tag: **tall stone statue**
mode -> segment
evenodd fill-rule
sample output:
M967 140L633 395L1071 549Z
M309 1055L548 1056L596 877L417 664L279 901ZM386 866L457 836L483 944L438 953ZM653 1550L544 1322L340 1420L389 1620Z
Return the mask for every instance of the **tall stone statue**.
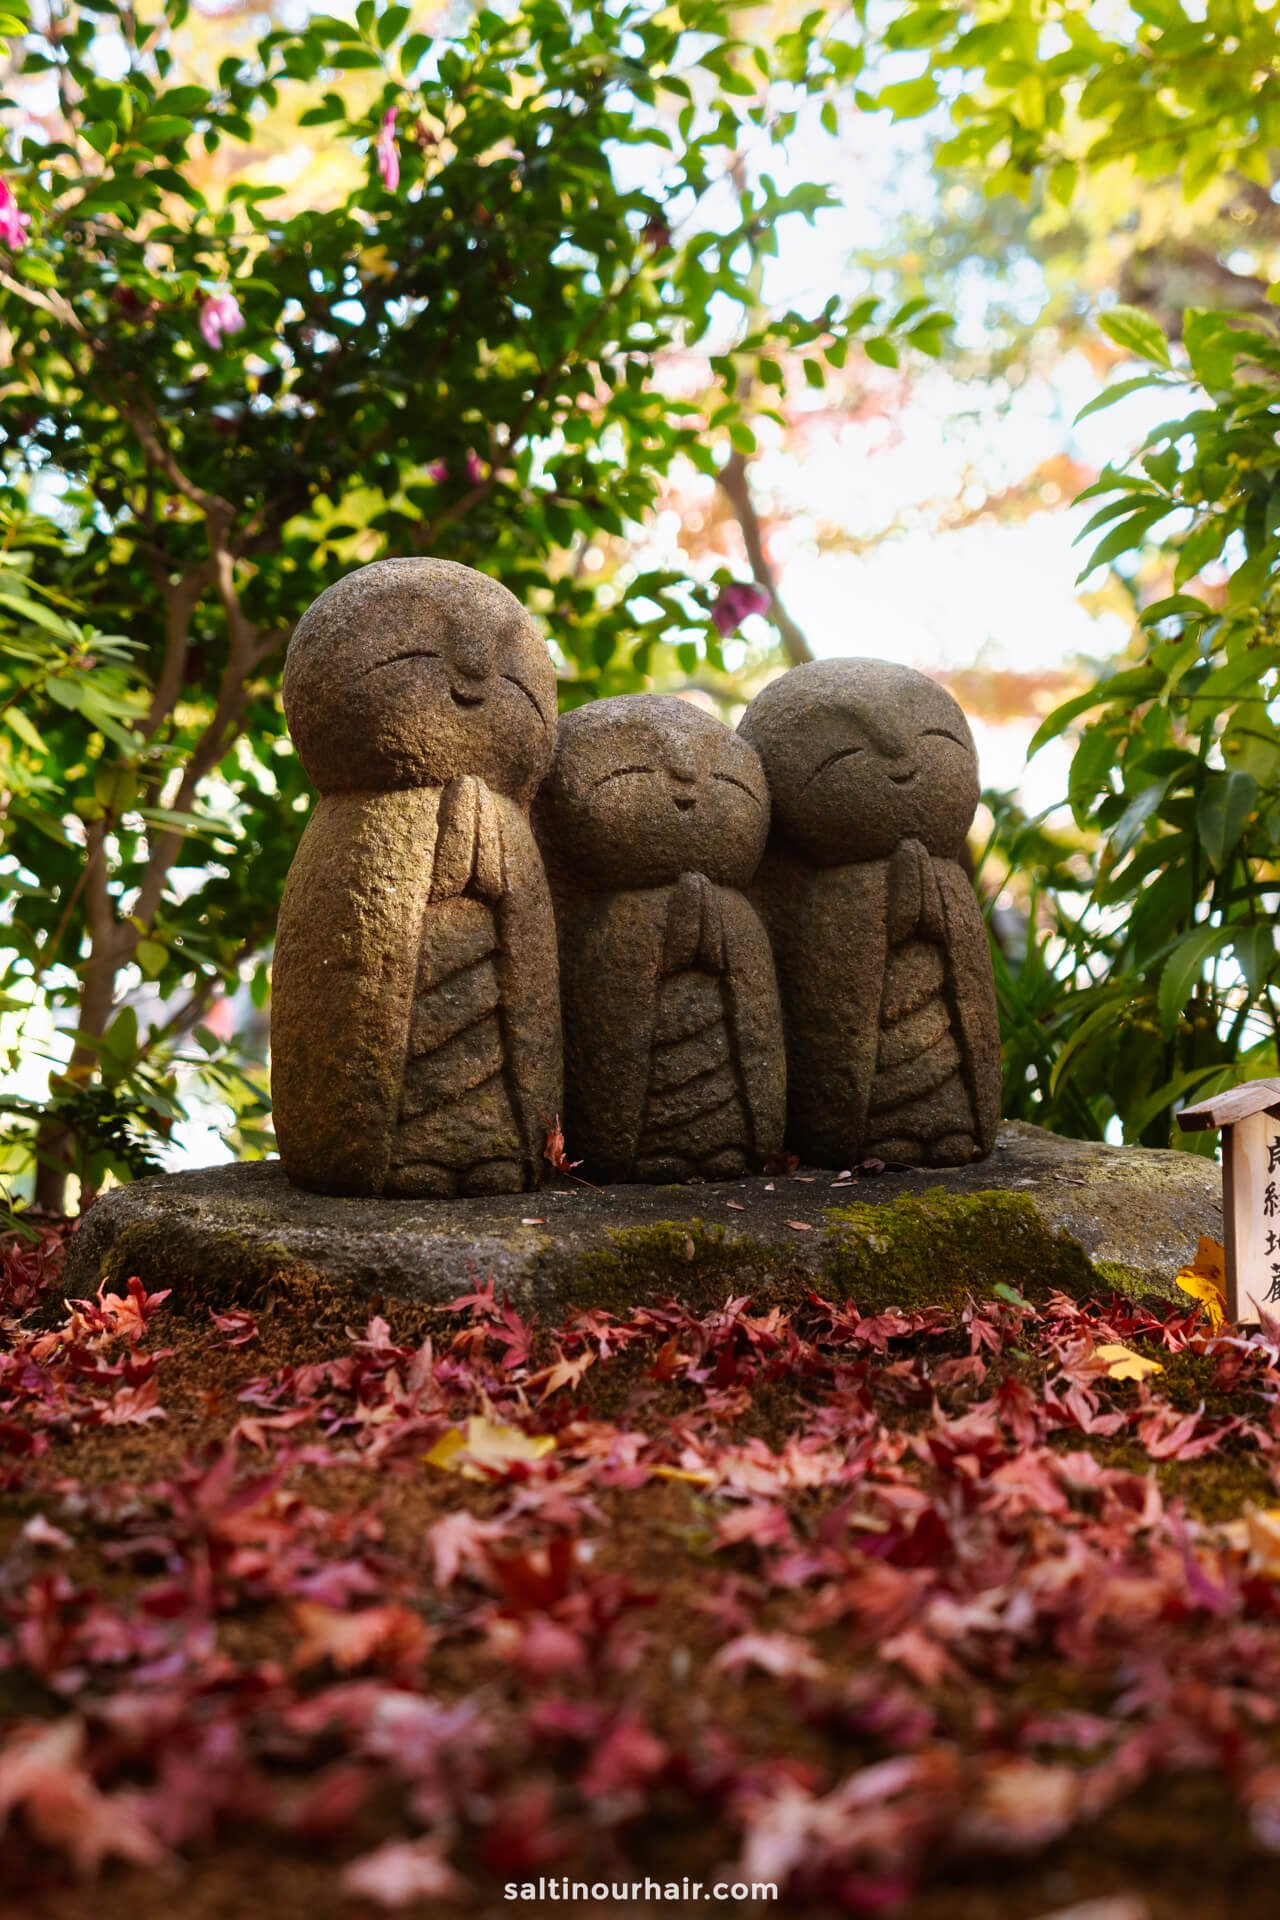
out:
M299 1186L334 1194L442 1195L515 1191L538 1184L546 1132L561 1104L561 1046L555 934L548 886L528 817L529 802L553 755L556 719L556 676L546 646L518 602L504 587L461 564L406 558L367 565L324 592L304 615L290 643L284 677L285 710L293 740L320 795L293 861L279 919L273 981L272 1086L277 1137L286 1172Z
M748 709L738 730L763 759L773 804L771 839L754 889L774 943L787 1037L789 1087L787 1143L804 1161L843 1167L865 1157L929 1167L962 1164L991 1151L999 1118L1001 1059L992 966L981 914L959 855L980 794L974 744L960 707L942 687L912 669L870 659L835 659L802 665L767 686Z
M765 845L770 803L759 759L750 747L712 716L675 697L623 696L581 707L561 719L555 766L535 806L535 820L555 894L559 926L566 1058L566 1134L572 1149L601 1180L660 1182L729 1177L755 1170L781 1147L786 1080L780 1011L771 952L762 924L744 894Z

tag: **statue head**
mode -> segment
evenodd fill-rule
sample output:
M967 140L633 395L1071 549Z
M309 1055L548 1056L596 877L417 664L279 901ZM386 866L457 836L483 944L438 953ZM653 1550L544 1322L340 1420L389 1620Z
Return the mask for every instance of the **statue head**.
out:
M495 790L527 804L550 763L555 739L556 685L553 663L535 624L510 591L485 575L453 562L426 558L379 561L356 570L323 592L303 616L288 647L283 686L287 725L308 774L321 793L441 786L459 775L477 775Z
M603 699L573 710L561 719L552 774L539 797L537 814L548 864L559 883L586 892L652 887L675 882L683 872L699 872L718 884L740 887L749 883L765 846L770 812L767 787L757 753L718 719L679 697L636 695Z
M773 806L773 838L813 866L826 867L885 857L903 840L916 839L939 858L959 855L980 793L975 745L961 708L944 688L914 669L874 659L848 658L804 663L766 686L743 715L738 734L758 751L767 775Z

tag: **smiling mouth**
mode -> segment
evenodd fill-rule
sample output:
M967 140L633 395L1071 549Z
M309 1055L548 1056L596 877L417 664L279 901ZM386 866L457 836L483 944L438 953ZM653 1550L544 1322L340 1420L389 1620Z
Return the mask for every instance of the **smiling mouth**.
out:
M467 694L455 688L451 690L451 698L456 705L465 709L472 709L483 705L486 696L483 692L474 694Z
M677 810L684 812L691 810L696 804L696 798L692 796L673 796L673 801Z
M890 774L889 778L893 784L903 786L911 783L917 777L918 769L913 769L905 774Z

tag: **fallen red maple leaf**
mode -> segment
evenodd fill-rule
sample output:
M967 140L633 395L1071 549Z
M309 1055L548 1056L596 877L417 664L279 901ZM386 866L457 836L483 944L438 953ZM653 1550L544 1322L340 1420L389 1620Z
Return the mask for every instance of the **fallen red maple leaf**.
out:
M767 1175L793 1175L800 1165L799 1156L786 1150L767 1159L762 1170Z
M419 1670L433 1636L421 1618L404 1606L393 1604L347 1612L312 1601L295 1601L289 1611L304 1636L293 1657L294 1669L304 1669L328 1659L340 1672L350 1671L374 1660L411 1675Z
M554 1170L566 1174L571 1174L575 1168L582 1164L582 1160L568 1160L565 1140L558 1113L547 1133L544 1151L544 1157Z
M439 1841L432 1839L412 1841L390 1841L347 1865L340 1874L343 1891L393 1910L414 1902L459 1893L466 1884L444 1858Z
M593 1752L579 1784L581 1791L589 1796L615 1794L643 1786L666 1766L669 1752L667 1745L653 1734L635 1714L623 1714L609 1729Z
M13 1810L20 1808L28 1827L44 1843L67 1854L80 1874L94 1874L105 1858L114 1855L140 1866L158 1866L167 1858L165 1848L142 1820L133 1795L103 1795L84 1765L86 1740L83 1722L73 1715L56 1721L17 1729L0 1753L0 1828Z

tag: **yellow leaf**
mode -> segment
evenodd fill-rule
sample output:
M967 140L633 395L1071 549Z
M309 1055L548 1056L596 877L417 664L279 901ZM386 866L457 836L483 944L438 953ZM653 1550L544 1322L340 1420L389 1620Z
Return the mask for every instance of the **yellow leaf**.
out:
M465 1434L455 1427L442 1434L425 1457L426 1463L473 1480L483 1480L506 1471L512 1464L535 1462L555 1450L556 1442L553 1436L531 1436L519 1429L491 1422L479 1415L468 1418Z
M1245 1516L1246 1543L1253 1569L1269 1579L1280 1579L1280 1509L1261 1510L1249 1507Z
M1159 1362L1143 1357L1133 1350L1121 1344L1105 1344L1095 1347L1095 1356L1106 1362L1108 1377L1117 1380L1141 1380L1150 1374L1163 1372L1163 1367Z
M1225 1291L1225 1273L1226 1259L1224 1246L1205 1234L1198 1237L1197 1254L1190 1270L1215 1282L1220 1291Z
M360 273L366 277L378 279L392 279L397 270L385 248L380 245L364 249L357 255L357 266Z
M650 1470L654 1477L706 1486L714 1483L715 1475L709 1472L686 1470L674 1467L656 1466Z
M1176 1277L1180 1289L1200 1302L1209 1314L1212 1330L1216 1333L1225 1322L1225 1248L1207 1235L1199 1237L1196 1257L1191 1266L1182 1268Z

